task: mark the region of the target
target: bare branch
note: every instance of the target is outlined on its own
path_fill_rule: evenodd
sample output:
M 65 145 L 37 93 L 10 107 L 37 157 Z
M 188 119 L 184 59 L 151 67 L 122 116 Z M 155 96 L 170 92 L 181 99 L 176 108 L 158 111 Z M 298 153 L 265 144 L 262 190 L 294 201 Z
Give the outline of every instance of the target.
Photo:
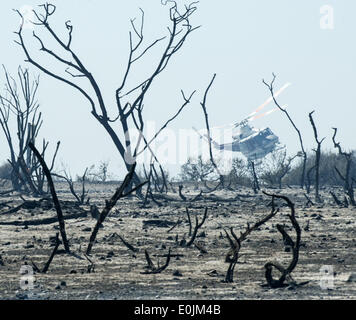
M 301 230 L 295 216 L 295 207 L 293 202 L 287 197 L 282 195 L 270 194 L 263 191 L 263 193 L 269 196 L 282 199 L 286 202 L 291 212 L 288 216 L 295 230 L 296 234 L 296 239 L 295 243 L 285 230 L 283 226 L 279 224 L 277 226 L 278 230 L 282 235 L 285 245 L 291 247 L 293 256 L 291 261 L 288 267 L 286 268 L 277 263 L 269 262 L 265 264 L 265 275 L 268 285 L 272 288 L 278 288 L 286 286 L 285 281 L 289 278 L 292 282 L 292 279 L 290 275 L 296 266 L 298 262 L 301 237 Z M 273 279 L 272 272 L 273 267 L 280 271 L 281 275 L 278 280 Z
M 266 85 L 270 92 L 273 100 L 276 106 L 285 114 L 289 121 L 290 122 L 297 133 L 299 139 L 300 145 L 304 160 L 303 161 L 303 166 L 301 178 L 301 188 L 303 188 L 305 179 L 305 171 L 307 158 L 307 154 L 304 148 L 304 146 L 301 133 L 290 116 L 287 110 L 281 107 L 277 100 L 276 99 L 274 92 L 274 88 L 273 86 L 276 79 L 276 75 L 272 72 L 273 78 L 269 85 L 263 78 L 262 82 Z
M 185 246 L 187 247 L 191 246 L 194 242 L 197 235 L 198 230 L 201 228 L 205 221 L 207 217 L 208 209 L 206 206 L 203 218 L 201 222 L 199 222 L 197 215 L 196 218 L 196 222 L 195 227 L 192 234 L 191 238 Z
M 58 220 L 61 234 L 63 242 L 66 252 L 70 253 L 69 244 L 66 234 L 65 227 L 62 210 L 57 196 L 51 175 L 51 174 L 44 160 L 41 155 L 33 144 L 30 141 L 29 146 L 36 156 L 40 162 L 47 179 L 52 196 L 53 200 L 57 213 Z
M 156 274 L 160 273 L 165 270 L 168 266 L 170 261 L 171 255 L 171 249 L 169 249 L 168 254 L 166 259 L 166 263 L 163 266 L 159 267 L 155 267 L 151 259 L 147 250 L 145 250 L 145 253 L 146 259 L 148 263 L 148 269 L 151 269 L 144 272 L 141 272 L 141 274 Z

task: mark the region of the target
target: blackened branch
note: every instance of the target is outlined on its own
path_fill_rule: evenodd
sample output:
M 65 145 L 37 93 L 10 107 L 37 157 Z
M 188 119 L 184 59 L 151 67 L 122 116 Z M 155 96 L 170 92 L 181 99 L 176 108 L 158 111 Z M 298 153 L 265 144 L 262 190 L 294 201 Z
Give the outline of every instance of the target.
M 141 272 L 141 274 L 156 274 L 160 273 L 165 270 L 168 266 L 170 261 L 171 255 L 171 249 L 169 249 L 167 256 L 166 261 L 164 265 L 160 267 L 156 267 L 153 263 L 151 259 L 147 250 L 145 250 L 145 254 L 146 260 L 148 264 L 147 270 L 145 272 Z
M 200 223 L 197 216 L 195 216 L 196 224 L 195 222 L 195 227 L 192 234 L 191 238 L 187 244 L 184 246 L 188 247 L 191 246 L 194 242 L 197 235 L 198 231 L 203 225 L 207 217 L 208 209 L 206 206 L 203 218 L 201 222 Z
M 278 108 L 281 111 L 285 114 L 289 121 L 290 122 L 297 133 L 299 139 L 302 155 L 303 153 L 303 165 L 301 179 L 300 183 L 302 188 L 304 187 L 305 179 L 305 172 L 306 168 L 307 154 L 304 147 L 302 136 L 300 131 L 297 127 L 286 109 L 282 108 L 278 102 L 274 93 L 274 85 L 276 78 L 276 74 L 272 73 L 273 78 L 271 82 L 268 84 L 263 78 L 262 82 L 266 85 L 269 90 L 274 103 Z
M 64 247 L 67 253 L 70 253 L 69 244 L 66 234 L 65 227 L 62 210 L 57 196 L 51 174 L 47 166 L 47 165 L 39 152 L 34 145 L 30 141 L 29 146 L 35 155 L 38 159 L 41 165 L 46 176 L 47 180 L 52 196 L 53 200 L 57 213 L 61 236 L 62 238 Z
M 225 260 L 229 265 L 225 278 L 225 282 L 229 283 L 233 282 L 233 275 L 235 267 L 238 262 L 242 242 L 247 239 L 247 236 L 253 231 L 257 229 L 276 215 L 280 210 L 275 208 L 274 197 L 272 197 L 272 206 L 270 214 L 264 217 L 253 225 L 251 227 L 248 222 L 246 228 L 244 232 L 241 232 L 239 238 L 235 233 L 232 227 L 230 228 L 231 238 L 226 230 L 224 230 L 230 245 L 230 249 L 226 256 Z
M 277 198 L 282 199 L 286 202 L 291 212 L 288 216 L 295 230 L 296 234 L 296 240 L 294 241 L 287 233 L 282 225 L 278 224 L 277 227 L 283 238 L 285 244 L 292 248 L 292 259 L 288 267 L 286 268 L 279 264 L 280 263 L 269 262 L 265 264 L 265 275 L 267 282 L 268 286 L 272 288 L 278 288 L 286 286 L 285 281 L 289 280 L 290 283 L 295 284 L 291 276 L 291 274 L 298 262 L 301 237 L 301 230 L 295 216 L 295 207 L 293 202 L 287 197 L 282 195 L 270 194 L 264 191 L 262 192 L 268 196 Z M 279 279 L 274 279 L 272 275 L 273 267 L 280 271 L 281 275 Z

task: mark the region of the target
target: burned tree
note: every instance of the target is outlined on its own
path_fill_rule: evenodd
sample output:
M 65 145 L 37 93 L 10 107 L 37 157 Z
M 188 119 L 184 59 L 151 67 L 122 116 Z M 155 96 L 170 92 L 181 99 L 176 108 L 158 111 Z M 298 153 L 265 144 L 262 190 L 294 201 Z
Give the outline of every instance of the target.
M 208 209 L 209 208 L 205 208 L 204 215 L 200 223 L 197 216 L 195 218 L 195 226 L 191 236 L 191 239 L 187 242 L 185 246 L 188 247 L 189 247 L 193 244 L 195 240 L 199 230 L 203 225 L 207 217 Z M 187 214 L 189 218 L 189 225 L 190 223 L 189 230 L 191 234 L 192 227 L 190 217 L 188 212 L 187 210 Z
M 276 77 L 276 76 L 273 72 L 273 78 L 271 82 L 269 84 L 263 80 L 263 83 L 266 85 L 270 92 L 273 100 L 278 109 L 284 113 L 293 127 L 297 133 L 298 136 L 301 149 L 302 157 L 303 155 L 303 160 L 302 171 L 300 179 L 300 187 L 303 188 L 305 184 L 306 167 L 307 159 L 307 154 L 305 150 L 303 142 L 301 133 L 290 116 L 287 110 L 281 107 L 276 98 L 274 91 L 274 84 Z
M 144 33 L 144 13 L 141 9 L 141 24 L 136 25 L 135 20 L 131 20 L 132 32 L 129 33 L 129 56 L 127 65 L 124 71 L 122 80 L 115 93 L 115 99 L 118 113 L 114 116 L 109 115 L 106 100 L 97 81 L 72 47 L 74 26 L 68 21 L 64 22 L 68 34 L 67 39 L 63 40 L 48 22 L 56 10 L 56 6 L 48 3 L 41 5 L 43 12 L 34 11 L 35 19 L 34 24 L 38 27 L 42 27 L 54 41 L 58 45 L 57 49 L 51 50 L 37 33 L 33 31 L 33 37 L 40 44 L 40 51 L 63 66 L 66 76 L 61 76 L 59 71 L 54 71 L 42 61 L 38 61 L 31 53 L 25 41 L 23 32 L 24 18 L 19 10 L 15 11 L 20 15 L 22 22 L 19 29 L 16 33 L 18 37 L 16 43 L 21 46 L 26 57 L 26 61 L 30 63 L 46 74 L 76 89 L 90 104 L 93 117 L 100 123 L 107 132 L 125 163 L 126 168 L 130 171 L 131 165 L 135 162 L 133 153 L 131 152 L 132 138 L 129 133 L 129 120 L 136 116 L 141 119 L 146 95 L 157 78 L 166 68 L 170 60 L 182 47 L 191 33 L 198 28 L 191 26 L 190 19 L 197 8 L 193 2 L 181 12 L 179 10 L 175 1 L 169 10 L 169 16 L 171 23 L 168 36 L 155 39 L 148 47 L 143 47 Z M 147 52 L 165 39 L 167 41 L 159 58 L 150 75 L 132 88 L 127 88 L 127 81 L 132 72 L 135 63 L 145 57 Z M 77 82 L 77 78 L 87 81 L 94 93 L 90 93 Z M 113 126 L 119 120 L 124 136 L 124 141 L 115 130 Z M 141 185 L 138 175 L 134 172 L 132 178 L 135 185 Z M 184 105 L 191 101 L 188 97 Z M 67 57 L 60 53 L 61 49 Z
M 212 142 L 209 123 L 207 110 L 206 105 L 207 101 L 207 97 L 211 87 L 216 77 L 215 73 L 209 84 L 205 92 L 203 99 L 204 100 L 200 103 L 204 114 L 205 121 L 207 133 L 207 137 L 209 145 L 209 151 L 210 161 L 212 165 L 218 174 L 219 175 L 219 179 L 220 181 L 218 185 L 215 189 L 219 186 L 225 187 L 224 186 L 224 176 L 220 171 L 214 159 L 212 151 L 211 140 Z
M 161 190 L 159 187 L 159 178 L 157 172 L 154 167 L 154 163 L 150 162 L 150 170 L 148 174 L 147 173 L 145 166 L 143 165 L 144 174 L 147 181 L 147 184 L 146 193 L 144 197 L 143 203 L 143 207 L 145 207 L 148 202 L 148 197 L 156 204 L 159 206 L 163 206 L 162 205 L 155 197 L 152 191 L 152 185 L 154 185 L 155 191 L 158 191 L 163 192 L 163 189 L 165 185 L 163 182 Z M 165 180 L 165 176 L 163 176 L 164 182 Z M 154 176 L 154 171 L 155 173 L 156 176 Z
M 289 157 L 287 157 L 287 153 L 285 149 L 281 151 L 274 151 L 271 155 L 270 161 L 263 161 L 263 172 L 260 178 L 267 183 L 272 186 L 277 185 L 280 190 L 282 187 L 282 181 L 285 176 L 289 173 L 292 167 L 292 163 L 295 158 L 299 156 L 299 154 Z
M 197 159 L 189 158 L 188 158 L 187 162 L 182 165 L 181 168 L 181 172 L 179 175 L 181 181 L 186 182 L 193 182 L 191 181 L 207 183 L 205 182 L 210 179 L 210 178 L 214 172 L 214 168 L 210 161 L 204 161 L 201 155 L 199 155 Z
M 183 194 L 182 191 L 184 186 L 183 185 L 179 185 L 179 195 L 183 202 L 184 200 L 184 202 L 188 200 L 187 199 Z
M 64 175 L 53 173 L 51 175 L 61 179 L 64 179 L 68 184 L 70 191 L 77 201 L 77 203 L 81 205 L 85 204 L 89 204 L 90 199 L 88 196 L 88 190 L 86 190 L 85 185 L 87 179 L 86 177 L 88 172 L 88 168 L 86 168 L 83 175 L 80 179 L 81 184 L 82 184 L 81 188 L 81 192 L 79 195 L 76 191 L 74 187 L 74 183 L 72 178 L 65 170 Z
M 164 193 L 162 192 L 168 192 L 167 182 L 166 178 L 167 174 L 163 169 L 161 165 L 158 162 L 160 171 L 157 171 L 156 167 L 155 166 L 155 162 L 154 162 L 150 164 L 151 181 L 152 180 L 156 192 Z
M 268 286 L 272 288 L 278 288 L 283 287 L 288 285 L 285 282 L 286 280 L 293 284 L 297 285 L 296 284 L 291 276 L 291 274 L 298 262 L 301 237 L 301 229 L 296 219 L 295 214 L 295 208 L 294 204 L 288 197 L 280 195 L 272 194 L 266 192 L 262 192 L 270 197 L 284 200 L 290 210 L 290 214 L 288 216 L 296 233 L 296 240 L 294 241 L 285 230 L 285 227 L 280 224 L 277 224 L 277 230 L 281 233 L 285 245 L 291 248 L 292 252 L 292 260 L 287 268 L 278 263 L 273 262 L 269 262 L 265 264 L 265 275 Z M 273 268 L 277 269 L 282 275 L 277 280 L 273 278 L 272 274 Z M 299 285 L 306 284 L 304 283 L 300 283 Z
M 36 93 L 38 88 L 39 82 L 38 78 L 31 82 L 29 75 L 28 70 L 23 70 L 20 66 L 18 69 L 18 75 L 21 91 L 19 92 L 17 84 L 14 78 L 10 76 L 4 66 L 5 78 L 6 76 L 5 95 L 0 95 L 0 124 L 5 135 L 10 152 L 10 159 L 8 160 L 12 167 L 11 180 L 13 188 L 18 191 L 22 189 L 28 191 L 33 187 L 32 183 L 28 186 L 26 182 L 28 181 L 28 171 L 24 166 L 28 142 L 35 139 L 42 124 L 41 113 L 37 113 L 39 105 L 36 100 Z M 16 140 L 11 133 L 9 125 L 11 114 L 15 114 L 17 122 L 17 147 L 18 151 L 16 153 Z
M 257 229 L 276 215 L 279 211 L 279 209 L 276 209 L 274 205 L 274 197 L 272 197 L 272 206 L 271 213 L 266 216 L 252 226 L 248 223 L 245 231 L 240 233 L 240 237 L 237 237 L 232 227 L 230 228 L 231 238 L 226 230 L 224 230 L 230 245 L 230 249 L 227 255 L 226 254 L 225 262 L 230 264 L 229 265 L 225 278 L 225 282 L 229 283 L 233 282 L 233 276 L 234 270 L 240 256 L 239 254 L 241 247 L 242 242 L 247 239 L 247 236 L 253 231 Z
M 41 112 L 39 112 L 39 104 L 36 98 L 39 84 L 39 78 L 31 79 L 29 73 L 28 69 L 17 68 L 18 82 L 10 75 L 4 67 L 6 81 L 5 88 L 5 94 L 0 96 L 0 124 L 6 139 L 10 153 L 10 159 L 7 159 L 11 165 L 11 180 L 14 191 L 31 193 L 35 195 L 41 195 L 45 193 L 44 187 L 46 177 L 38 160 L 28 146 L 29 141 L 34 143 L 38 135 L 43 122 Z M 17 131 L 16 135 L 11 132 L 11 114 L 16 118 L 16 125 Z M 54 165 L 59 146 L 58 142 L 49 170 L 53 170 Z M 49 143 L 43 140 L 41 155 L 44 157 Z
M 321 202 L 319 191 L 319 179 L 320 173 L 319 175 L 320 169 L 321 148 L 321 146 L 322 142 L 326 139 L 324 138 L 321 140 L 318 139 L 318 134 L 315 123 L 313 119 L 313 115 L 314 111 L 313 111 L 309 113 L 309 118 L 313 129 L 314 135 L 315 140 L 317 144 L 317 148 L 315 150 L 314 148 L 315 156 L 315 166 L 314 164 L 313 168 L 315 171 L 315 201 L 317 202 Z
M 108 169 L 109 165 L 109 161 L 101 161 L 98 168 L 96 173 L 95 174 L 95 178 L 100 182 L 105 183 L 109 177 Z M 85 178 L 85 173 L 84 176 Z
M 185 233 L 183 237 L 184 238 L 179 241 L 179 246 L 184 247 L 191 247 L 193 244 L 196 245 L 195 243 L 196 237 L 197 239 L 199 229 L 201 229 L 205 222 L 207 218 L 208 214 L 208 209 L 206 206 L 202 220 L 199 222 L 198 216 L 196 214 L 195 219 L 195 226 L 193 230 L 192 222 L 188 207 L 186 207 L 186 212 L 188 220 L 189 227 L 189 231 L 188 235 L 190 238 L 187 242 L 185 238 Z M 176 237 L 176 241 L 178 244 L 178 234 Z
M 170 262 L 171 256 L 171 249 L 169 249 L 166 259 L 165 265 L 159 266 L 159 263 L 156 267 L 154 263 L 153 263 L 147 250 L 145 250 L 145 256 L 147 263 L 146 271 L 145 272 L 141 272 L 141 274 L 156 274 L 160 273 L 165 270 L 168 266 Z
M 256 172 L 255 165 L 254 161 L 249 161 L 249 167 L 251 168 L 252 180 L 252 188 L 255 194 L 257 194 L 260 189 L 259 182 Z
M 40 153 L 32 143 L 30 141 L 29 146 L 40 163 L 46 176 L 52 196 L 53 202 L 56 208 L 59 225 L 59 227 L 63 242 L 63 244 L 67 253 L 71 252 L 70 251 L 69 247 L 69 243 L 66 235 L 64 219 L 63 220 L 63 215 L 60 203 L 57 196 L 54 185 L 51 175 L 50 171 L 46 163 Z
M 335 166 L 335 170 L 341 179 L 344 183 L 344 190 L 347 194 L 349 198 L 350 202 L 353 206 L 356 206 L 356 201 L 355 203 L 353 184 L 355 182 L 354 178 L 351 177 L 351 173 L 352 161 L 353 153 L 351 152 L 347 152 L 342 150 L 340 143 L 336 141 L 337 128 L 333 128 L 334 132 L 332 139 L 335 148 L 337 148 L 340 156 L 344 157 L 345 161 L 346 161 L 346 165 L 344 174 L 341 173 L 337 166 Z

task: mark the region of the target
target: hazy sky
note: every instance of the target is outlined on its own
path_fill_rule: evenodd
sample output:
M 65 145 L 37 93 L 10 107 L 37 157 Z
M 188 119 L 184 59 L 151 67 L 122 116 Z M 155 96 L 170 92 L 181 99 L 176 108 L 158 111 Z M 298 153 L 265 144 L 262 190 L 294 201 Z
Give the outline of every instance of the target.
M 262 83 L 262 79 L 270 80 L 272 71 L 277 74 L 276 90 L 287 82 L 293 83 L 279 98 L 281 104 L 287 104 L 289 112 L 302 132 L 307 149 L 311 150 L 315 144 L 307 113 L 313 110 L 320 137 L 328 137 L 322 146 L 326 149 L 332 149 L 332 127 L 339 127 L 338 138 L 346 148 L 356 149 L 354 133 L 355 127 L 356 75 L 356 46 L 354 42 L 356 2 L 351 0 L 268 0 L 228 0 L 214 1 L 202 0 L 198 5 L 198 10 L 192 19 L 192 24 L 203 26 L 190 36 L 181 50 L 170 62 L 169 67 L 159 76 L 147 98 L 144 115 L 146 120 L 154 122 L 158 128 L 182 105 L 181 88 L 187 93 L 197 89 L 196 96 L 170 127 L 178 133 L 179 129 L 204 128 L 204 120 L 199 102 L 213 74 L 218 73 L 208 99 L 208 108 L 211 126 L 217 126 L 241 120 L 267 99 L 269 92 Z M 168 34 L 168 6 L 162 5 L 160 0 L 78 0 L 74 1 L 63 0 L 51 2 L 57 5 L 57 11 L 49 23 L 61 36 L 66 37 L 65 21 L 70 20 L 74 26 L 72 46 L 97 80 L 103 92 L 107 104 L 114 107 L 114 93 L 122 78 L 128 54 L 128 32 L 130 28 L 130 18 L 140 17 L 140 7 L 145 11 L 146 43 Z M 52 151 L 58 139 L 62 142 L 56 168 L 61 169 L 62 163 L 68 166 L 73 174 L 84 171 L 85 167 L 110 159 L 110 170 L 118 174 L 123 172 L 124 165 L 113 144 L 102 127 L 90 114 L 90 107 L 86 100 L 74 89 L 41 73 L 40 80 L 39 99 L 44 120 L 41 136 L 50 141 Z M 0 37 L 1 41 L 0 62 L 6 66 L 11 73 L 15 73 L 18 65 L 28 66 L 34 76 L 40 72 L 36 68 L 24 62 L 24 54 L 21 48 L 13 42 L 20 19 L 11 9 L 26 6 L 36 7 L 41 1 L 12 1 L 0 1 Z M 300 150 L 295 132 L 283 114 L 279 111 L 253 122 L 256 127 L 270 127 L 291 154 Z M 133 84 L 144 79 L 157 60 L 157 54 L 162 50 L 162 46 L 154 50 L 133 72 L 130 80 Z M 326 15 L 319 10 L 326 5 L 333 9 L 333 29 L 321 28 L 321 20 Z M 38 54 L 38 43 L 31 36 L 31 31 L 27 30 L 25 36 L 27 45 L 39 61 L 50 61 Z M 1 131 L 0 136 L 0 161 L 5 161 L 8 156 L 8 150 Z M 1 88 L 4 83 L 3 72 L 0 76 Z M 177 166 L 171 165 L 172 172 L 177 173 Z M 55 71 L 59 66 L 49 64 Z M 179 6 L 188 2 L 178 1 Z

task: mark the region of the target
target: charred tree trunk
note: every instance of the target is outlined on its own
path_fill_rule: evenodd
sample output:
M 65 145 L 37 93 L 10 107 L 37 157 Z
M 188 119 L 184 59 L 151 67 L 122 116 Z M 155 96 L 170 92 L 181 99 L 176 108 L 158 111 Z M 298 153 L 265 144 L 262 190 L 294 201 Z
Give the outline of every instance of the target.
M 337 167 L 335 167 L 336 172 L 344 183 L 344 190 L 347 194 L 349 197 L 352 206 L 356 206 L 355 197 L 354 198 L 353 180 L 351 176 L 352 153 L 353 152 L 347 152 L 343 151 L 340 145 L 340 143 L 337 143 L 335 139 L 336 137 L 337 132 L 337 128 L 333 128 L 334 132 L 332 139 L 333 143 L 334 143 L 334 147 L 338 149 L 339 155 L 344 157 L 346 161 L 346 165 L 345 172 L 343 175 Z
M 29 146 L 36 156 L 41 164 L 42 167 L 47 179 L 52 196 L 55 207 L 56 208 L 60 231 L 64 247 L 67 253 L 71 252 L 70 251 L 69 244 L 66 234 L 65 227 L 62 210 L 57 196 L 51 175 L 50 171 L 47 166 L 47 165 L 41 155 L 33 144 L 30 141 Z
M 211 163 L 216 171 L 218 173 L 220 182 L 219 185 L 223 186 L 224 188 L 224 176 L 220 171 L 215 161 L 212 153 L 211 138 L 210 128 L 209 123 L 207 110 L 206 108 L 207 96 L 212 85 L 216 77 L 215 73 L 205 92 L 203 100 L 201 103 L 201 106 L 203 110 L 205 121 L 207 131 L 207 135 L 209 146 L 209 154 Z
M 46 178 L 41 166 L 37 159 L 33 154 L 27 143 L 31 142 L 33 145 L 42 125 L 42 116 L 39 111 L 39 105 L 36 98 L 39 84 L 39 77 L 31 81 L 28 69 L 18 68 L 18 81 L 20 85 L 12 78 L 4 67 L 6 82 L 5 96 L 0 96 L 0 126 L 5 136 L 10 152 L 9 162 L 12 168 L 11 181 L 14 189 L 19 192 L 33 193 L 36 196 L 46 193 L 43 189 Z M 10 131 L 11 126 L 12 114 L 16 116 L 16 136 Z M 41 156 L 44 158 L 48 143 L 44 141 Z M 55 160 L 59 145 L 57 146 L 50 169 L 51 172 Z
M 314 120 L 313 119 L 312 114 L 313 116 L 314 111 L 313 111 L 309 113 L 309 118 L 313 129 L 315 140 L 317 144 L 317 149 L 314 150 L 316 155 L 314 169 L 315 167 L 315 201 L 317 202 L 321 202 L 321 200 L 319 192 L 319 186 L 320 168 L 321 148 L 321 144 L 325 139 L 324 137 L 321 141 L 318 139 L 318 135 Z
M 252 187 L 255 194 L 257 194 L 260 189 L 258 178 L 256 173 L 254 161 L 250 161 L 251 170 L 252 174 L 253 182 L 253 187 Z
M 234 270 L 239 258 L 239 254 L 241 247 L 242 242 L 246 240 L 249 234 L 255 230 L 275 216 L 279 211 L 279 209 L 276 209 L 274 203 L 274 198 L 273 196 L 271 202 L 272 206 L 270 214 L 269 214 L 257 222 L 252 226 L 248 223 L 245 231 L 240 234 L 240 237 L 237 237 L 232 227 L 230 228 L 231 238 L 226 230 L 224 230 L 227 238 L 229 242 L 231 248 L 227 254 L 225 260 L 226 263 L 230 263 L 225 277 L 225 283 L 233 283 L 233 276 Z
M 282 199 L 286 202 L 291 212 L 288 216 L 296 233 L 296 240 L 294 241 L 288 234 L 285 230 L 284 226 L 278 224 L 277 227 L 283 238 L 284 244 L 292 249 L 292 259 L 287 269 L 280 264 L 275 262 L 269 262 L 265 264 L 265 275 L 268 286 L 272 288 L 278 288 L 286 286 L 285 281 L 290 279 L 289 283 L 290 282 L 294 283 L 291 274 L 298 262 L 301 237 L 301 229 L 296 219 L 295 214 L 295 207 L 293 202 L 291 202 L 289 198 L 285 196 L 273 194 L 269 194 L 264 192 L 266 195 L 277 198 Z M 274 279 L 272 273 L 274 267 L 281 273 L 281 275 L 278 280 Z

